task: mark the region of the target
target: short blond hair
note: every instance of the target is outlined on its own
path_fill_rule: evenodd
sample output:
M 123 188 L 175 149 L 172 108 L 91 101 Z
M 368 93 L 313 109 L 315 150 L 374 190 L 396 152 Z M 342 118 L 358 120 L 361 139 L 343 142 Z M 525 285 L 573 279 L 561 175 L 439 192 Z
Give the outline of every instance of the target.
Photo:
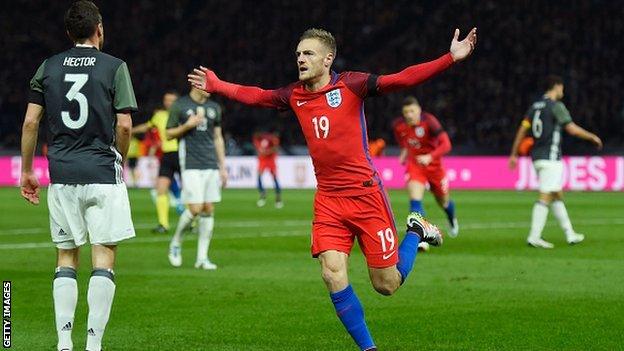
M 330 52 L 336 55 L 337 52 L 336 41 L 334 37 L 330 32 L 323 29 L 314 28 L 310 28 L 303 33 L 300 38 L 300 41 L 307 39 L 315 39 L 319 40 L 322 44 L 328 48 Z

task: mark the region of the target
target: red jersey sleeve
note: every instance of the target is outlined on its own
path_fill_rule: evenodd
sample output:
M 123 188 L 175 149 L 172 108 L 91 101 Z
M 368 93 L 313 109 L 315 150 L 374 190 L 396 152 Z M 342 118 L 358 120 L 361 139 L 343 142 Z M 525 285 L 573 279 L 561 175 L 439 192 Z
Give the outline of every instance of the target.
M 341 77 L 346 86 L 354 93 L 359 97 L 363 99 L 369 96 L 375 95 L 377 87 L 377 75 L 361 72 L 344 72 Z
M 412 87 L 417 85 L 440 73 L 450 67 L 454 62 L 450 53 L 448 53 L 435 60 L 420 64 L 410 66 L 397 73 L 378 76 L 376 90 L 380 93 L 387 93 Z
M 290 109 L 290 96 L 294 87 L 298 83 L 293 83 L 283 88 L 266 90 L 258 87 L 241 85 L 228 82 L 216 79 L 212 84 L 210 91 L 220 94 L 228 98 L 248 105 L 261 107 L 276 108 L 282 110 Z
M 438 144 L 435 149 L 431 152 L 431 156 L 435 158 L 442 156 L 446 154 L 451 151 L 452 146 L 449 138 L 447 133 L 446 132 L 442 132 L 437 138 Z

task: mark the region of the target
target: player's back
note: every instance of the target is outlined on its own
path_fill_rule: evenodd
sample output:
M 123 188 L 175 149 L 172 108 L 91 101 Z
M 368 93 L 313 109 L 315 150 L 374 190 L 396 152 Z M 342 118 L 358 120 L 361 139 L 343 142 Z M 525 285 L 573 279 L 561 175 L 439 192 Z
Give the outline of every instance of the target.
M 532 158 L 535 160 L 559 160 L 561 157 L 561 130 L 569 117 L 564 105 L 560 102 L 552 100 L 546 97 L 542 97 L 531 105 L 526 114 L 527 118 L 531 125 L 531 135 L 534 139 L 534 144 L 531 151 Z M 568 117 L 561 116 L 560 110 L 564 110 Z
M 31 89 L 42 93 L 46 116 L 48 120 L 48 156 L 51 182 L 65 184 L 115 184 L 122 183 L 122 157 L 115 147 L 116 113 L 136 111 L 136 101 L 126 64 L 121 60 L 89 46 L 77 46 L 49 58 L 40 66 L 31 82 Z

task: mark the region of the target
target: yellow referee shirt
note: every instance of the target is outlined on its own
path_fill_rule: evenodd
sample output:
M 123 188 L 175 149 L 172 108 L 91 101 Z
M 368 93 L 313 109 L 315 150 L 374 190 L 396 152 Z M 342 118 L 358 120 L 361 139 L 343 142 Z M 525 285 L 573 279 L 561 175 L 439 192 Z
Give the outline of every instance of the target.
M 151 127 L 155 127 L 158 129 L 159 135 L 162 145 L 162 149 L 163 153 L 172 152 L 178 152 L 178 140 L 176 139 L 167 140 L 166 133 L 166 129 L 169 113 L 167 110 L 156 110 L 156 111 L 148 123 Z

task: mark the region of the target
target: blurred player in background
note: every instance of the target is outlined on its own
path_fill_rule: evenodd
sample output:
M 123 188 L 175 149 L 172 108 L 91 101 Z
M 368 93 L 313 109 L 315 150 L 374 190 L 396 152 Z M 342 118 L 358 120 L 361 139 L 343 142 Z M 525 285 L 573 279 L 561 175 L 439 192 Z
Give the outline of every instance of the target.
M 256 132 L 253 137 L 253 144 L 256 150 L 258 158 L 258 174 L 257 185 L 260 197 L 257 203 L 257 207 L 263 207 L 266 203 L 266 191 L 262 183 L 262 176 L 265 171 L 269 171 L 273 178 L 276 197 L 275 207 L 279 209 L 283 208 L 283 203 L 281 197 L 281 189 L 277 177 L 277 169 L 276 160 L 278 153 L 280 141 L 279 137 L 276 133 L 268 132 Z
M 134 134 L 131 138 L 127 155 L 126 162 L 129 171 L 129 175 L 130 183 L 126 185 L 130 187 L 137 187 L 137 182 L 139 178 L 139 173 L 137 167 L 138 158 L 140 154 L 140 141 Z
M 189 80 L 194 87 L 213 92 L 249 105 L 293 110 L 298 119 L 308 146 L 315 170 L 318 185 L 314 203 L 314 215 L 311 254 L 319 259 L 322 275 L 339 318 L 361 350 L 377 350 L 366 324 L 362 305 L 348 281 L 348 257 L 356 237 L 366 258 L 373 287 L 382 295 L 391 295 L 398 289 L 412 269 L 420 240 L 439 246 L 443 241 L 438 229 L 415 212 L 408 216 L 407 233 L 399 246 L 393 216 L 380 178 L 369 157 L 366 123 L 363 107 L 365 97 L 383 94 L 416 86 L 470 55 L 476 42 L 476 27 L 463 41 L 458 41 L 459 30 L 456 30 L 451 45 L 450 52 L 433 61 L 409 67 L 398 73 L 380 76 L 358 72 L 336 73 L 330 70 L 336 54 L 336 41 L 332 34 L 322 29 L 309 29 L 301 36 L 295 53 L 299 81 L 279 89 L 269 90 L 230 83 L 219 79 L 214 72 L 203 67 L 189 74 Z
M 170 139 L 175 138 L 179 139 L 179 156 L 182 180 L 182 200 L 188 208 L 181 214 L 175 233 L 171 241 L 168 256 L 172 266 L 179 267 L 182 263 L 181 247 L 183 231 L 198 217 L 198 237 L 197 256 L 195 267 L 203 269 L 217 269 L 216 265 L 209 260 L 208 251 L 214 228 L 214 203 L 221 202 L 221 186 L 225 186 L 227 179 L 227 174 L 225 166 L 225 147 L 221 128 L 222 110 L 220 105 L 209 99 L 210 95 L 199 89 L 192 88 L 189 95 L 180 98 L 172 105 L 167 125 L 166 136 Z
M 175 179 L 175 174 L 180 172 L 178 156 L 178 139 L 167 139 L 166 134 L 166 128 L 169 115 L 169 110 L 178 97 L 178 94 L 174 91 L 167 91 L 163 97 L 161 109 L 156 110 L 151 119 L 146 123 L 141 124 L 133 128 L 133 133 L 144 133 L 148 132 L 153 128 L 157 129 L 160 142 L 160 148 L 162 152 L 156 185 L 156 205 L 158 224 L 153 230 L 153 232 L 162 234 L 167 232 L 170 226 L 169 217 L 169 210 L 170 204 L 169 193 L 170 187 L 175 196 L 179 198 L 180 194 L 179 187 Z
M 540 248 L 551 249 L 555 245 L 542 239 L 542 232 L 545 225 L 550 207 L 565 234 L 568 244 L 576 244 L 584 241 L 584 235 L 576 233 L 573 228 L 563 201 L 563 170 L 561 146 L 561 133 L 562 129 L 571 135 L 590 142 L 600 149 L 602 145 L 601 139 L 596 135 L 587 131 L 574 123 L 565 105 L 560 101 L 564 95 L 564 87 L 563 80 L 557 76 L 548 76 L 545 81 L 545 93 L 542 98 L 534 102 L 528 110 L 516 134 L 513 144 L 509 161 L 509 166 L 512 170 L 516 168 L 519 148 L 521 142 L 528 133 L 533 137 L 534 143 L 531 150 L 533 165 L 538 176 L 539 184 L 539 197 L 533 206 L 531 226 L 527 242 L 531 246 Z
M 455 204 L 450 198 L 448 181 L 445 170 L 442 164 L 442 156 L 451 151 L 450 139 L 435 116 L 422 110 L 421 106 L 416 98 L 410 95 L 403 100 L 402 111 L 402 118 L 397 119 L 393 124 L 393 128 L 396 139 L 401 148 L 400 163 L 406 166 L 407 189 L 410 199 L 410 211 L 419 213 L 425 216 L 425 211 L 422 204 L 425 188 L 428 183 L 437 203 L 444 211 L 447 217 L 449 225 L 449 236 L 457 237 L 459 230 L 458 220 L 455 215 Z M 429 245 L 422 243 L 421 248 L 427 250 Z
M 69 7 L 64 19 L 66 30 L 75 47 L 46 59 L 39 67 L 30 83 L 31 92 L 23 126 L 21 192 L 22 196 L 33 204 L 39 204 L 39 183 L 32 169 L 33 155 L 36 144 L 39 123 L 45 112 L 48 128 L 48 157 L 51 184 L 48 189 L 48 204 L 52 239 L 57 248 L 56 268 L 53 283 L 53 298 L 58 339 L 57 350 L 72 351 L 72 332 L 78 295 L 76 276 L 79 259 L 79 247 L 89 241 L 92 246 L 92 271 L 87 293 L 88 313 L 86 351 L 100 351 L 102 339 L 109 316 L 116 288 L 113 270 L 118 242 L 135 236 L 126 186 L 123 181 L 123 159 L 128 151 L 132 127 L 131 112 L 137 111 L 137 105 L 127 65 L 124 61 L 101 52 L 104 39 L 102 18 L 97 7 L 91 1 L 76 1 Z

